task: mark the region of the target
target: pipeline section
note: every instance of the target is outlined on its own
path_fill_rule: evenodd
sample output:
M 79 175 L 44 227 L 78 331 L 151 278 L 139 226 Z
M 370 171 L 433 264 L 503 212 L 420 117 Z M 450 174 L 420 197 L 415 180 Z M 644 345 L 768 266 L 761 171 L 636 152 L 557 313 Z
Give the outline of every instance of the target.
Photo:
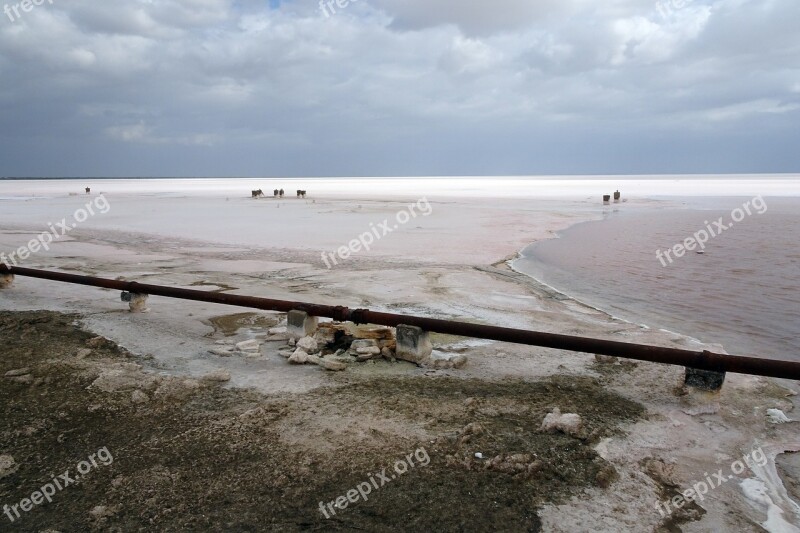
M 143 294 L 271 311 L 286 312 L 293 310 L 303 311 L 313 316 L 330 318 L 340 322 L 350 321 L 359 324 L 371 324 L 395 327 L 402 324 L 421 327 L 425 331 L 578 352 L 603 355 L 680 366 L 714 372 L 727 372 L 796 380 L 800 380 L 800 362 L 714 353 L 707 351 L 696 351 L 533 331 L 454 321 L 334 306 L 170 287 L 19 267 L 11 267 L 0 263 L 0 274 L 7 274 Z

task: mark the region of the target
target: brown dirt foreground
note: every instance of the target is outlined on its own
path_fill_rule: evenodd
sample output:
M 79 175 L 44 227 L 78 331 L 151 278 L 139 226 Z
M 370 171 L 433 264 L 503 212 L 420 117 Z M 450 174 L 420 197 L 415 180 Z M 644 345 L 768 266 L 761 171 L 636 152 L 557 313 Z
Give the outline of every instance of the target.
M 2 531 L 153 531 L 299 531 L 303 530 L 424 531 L 539 531 L 537 508 L 548 502 L 560 502 L 590 486 L 613 487 L 614 469 L 591 448 L 599 438 L 620 433 L 620 425 L 645 416 L 641 406 L 604 390 L 596 381 L 584 378 L 556 378 L 539 382 L 510 381 L 492 382 L 417 375 L 405 377 L 355 376 L 347 372 L 330 376 L 330 386 L 303 395 L 268 396 L 224 387 L 212 381 L 163 376 L 143 369 L 132 354 L 79 328 L 79 317 L 42 311 L 0 314 L 0 413 L 0 460 L 5 455 L 5 468 L 0 467 L 0 505 L 15 505 L 69 468 L 71 477 L 78 475 L 78 463 L 105 447 L 114 460 L 110 465 L 99 463 L 74 483 L 13 521 L 0 513 Z M 580 438 L 538 431 L 544 417 L 553 407 L 582 415 L 586 426 Z M 327 520 L 319 510 L 320 501 L 330 502 L 375 479 L 365 502 L 360 496 Z M 393 466 L 417 450 L 413 463 L 401 476 Z M 377 476 L 385 467 L 389 483 Z

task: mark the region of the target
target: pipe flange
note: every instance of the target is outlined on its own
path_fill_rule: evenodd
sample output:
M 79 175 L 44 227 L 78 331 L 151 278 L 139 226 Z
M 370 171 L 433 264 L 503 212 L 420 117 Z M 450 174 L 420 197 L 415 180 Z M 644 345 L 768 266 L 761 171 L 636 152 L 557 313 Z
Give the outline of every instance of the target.
M 348 321 L 350 312 L 349 308 L 344 306 L 337 306 L 333 308 L 332 317 L 334 321 L 340 322 L 344 322 Z
M 369 313 L 369 309 L 356 309 L 351 311 L 350 315 L 351 321 L 357 325 L 362 324 L 366 324 L 367 322 L 366 318 L 366 314 Z

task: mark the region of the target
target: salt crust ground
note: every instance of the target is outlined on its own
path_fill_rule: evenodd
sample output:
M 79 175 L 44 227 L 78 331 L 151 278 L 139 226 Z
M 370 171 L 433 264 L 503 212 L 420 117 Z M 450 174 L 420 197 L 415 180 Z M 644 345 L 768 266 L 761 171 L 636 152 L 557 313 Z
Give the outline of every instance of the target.
M 658 207 L 648 200 L 603 209 L 590 199 L 532 200 L 456 198 L 432 200 L 432 215 L 416 219 L 381 240 L 370 253 L 359 254 L 329 271 L 320 260 L 320 251 L 334 249 L 405 208 L 412 199 L 350 200 L 327 198 L 280 202 L 242 198 L 152 198 L 110 195 L 111 213 L 93 218 L 23 265 L 179 286 L 234 287 L 236 293 L 356 306 L 668 346 L 699 348 L 692 340 L 619 321 L 560 296 L 503 266 L 502 262 L 524 246 L 579 221 L 612 214 L 614 209 Z M 602 441 L 597 451 L 622 474 L 609 489 L 591 489 L 567 503 L 544 508 L 539 514 L 545 531 L 605 530 L 647 531 L 670 526 L 654 507 L 666 484 L 683 490 L 758 446 L 770 453 L 767 468 L 741 475 L 762 481 L 767 498 L 747 499 L 738 478 L 711 492 L 700 505 L 706 512 L 696 520 L 680 525 L 684 531 L 799 531 L 800 509 L 791 501 L 786 486 L 797 490 L 796 465 L 781 452 L 800 450 L 797 422 L 777 426 L 766 421 L 765 410 L 777 407 L 795 419 L 798 383 L 730 375 L 720 395 L 675 394 L 681 379 L 681 369 L 644 363 L 603 376 L 608 388 L 647 407 L 647 419 L 625 428 L 627 435 Z M 222 367 L 232 373 L 231 387 L 247 387 L 270 394 L 307 392 L 329 383 L 327 374 L 310 369 L 290 367 L 270 357 L 248 360 L 210 356 L 210 318 L 239 310 L 198 303 L 152 298 L 149 314 L 128 315 L 115 292 L 22 279 L 0 295 L 0 310 L 48 310 L 82 313 L 85 327 L 148 359 L 151 368 L 173 375 L 198 376 Z M 556 375 L 597 376 L 599 371 L 591 356 L 472 340 L 461 347 L 471 362 L 464 371 L 443 371 L 456 377 L 492 380 L 508 378 L 537 379 Z M 23 217 L 17 204 L 0 215 L 0 249 L 8 250 L 28 241 L 49 222 L 71 214 L 86 198 L 60 197 L 30 203 Z M 655 481 L 642 464 L 654 459 L 667 466 L 668 478 Z M 779 474 L 774 463 L 776 455 L 784 465 Z M 375 372 L 367 366 L 354 372 Z

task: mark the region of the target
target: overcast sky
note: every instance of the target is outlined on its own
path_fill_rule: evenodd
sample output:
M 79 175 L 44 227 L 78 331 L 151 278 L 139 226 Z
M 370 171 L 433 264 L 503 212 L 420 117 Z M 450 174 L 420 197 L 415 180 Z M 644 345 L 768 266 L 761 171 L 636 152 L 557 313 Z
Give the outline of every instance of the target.
M 11 0 L 0 21 L 0 176 L 366 176 L 799 172 L 800 160 L 800 0 L 662 0 L 536 0 L 360 0 L 322 12 L 318 0 L 48 0 L 26 12 Z

